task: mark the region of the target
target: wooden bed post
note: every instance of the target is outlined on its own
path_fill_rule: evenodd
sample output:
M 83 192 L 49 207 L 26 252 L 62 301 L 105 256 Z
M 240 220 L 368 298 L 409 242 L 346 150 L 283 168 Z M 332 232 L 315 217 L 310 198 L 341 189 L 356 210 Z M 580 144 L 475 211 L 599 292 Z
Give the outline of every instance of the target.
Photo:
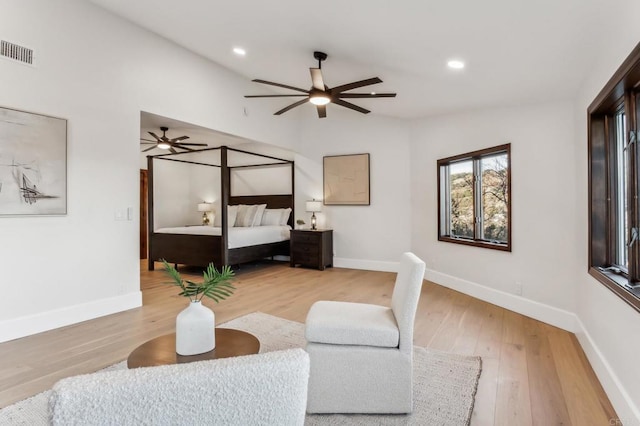
M 152 235 L 154 231 L 154 204 L 153 195 L 154 191 L 153 174 L 153 156 L 147 156 L 148 176 L 147 194 L 148 204 L 148 212 L 147 216 L 148 222 L 148 230 L 147 234 L 148 242 L 148 270 L 153 271 L 155 266 L 154 261 L 154 257 L 152 256 L 153 250 L 153 240 Z
M 293 160 L 290 162 L 291 172 L 291 206 L 292 212 L 291 210 L 292 224 L 292 229 L 295 229 L 296 225 L 295 208 L 295 192 L 294 194 L 295 186 L 295 168 L 294 166 L 295 164 Z
M 221 232 L 222 254 L 222 265 L 218 265 L 216 266 L 221 267 L 228 264 L 228 258 L 229 254 L 228 245 L 228 208 L 230 192 L 230 171 L 228 166 L 227 147 L 222 145 L 220 149 L 221 175 L 221 224 L 222 228 Z

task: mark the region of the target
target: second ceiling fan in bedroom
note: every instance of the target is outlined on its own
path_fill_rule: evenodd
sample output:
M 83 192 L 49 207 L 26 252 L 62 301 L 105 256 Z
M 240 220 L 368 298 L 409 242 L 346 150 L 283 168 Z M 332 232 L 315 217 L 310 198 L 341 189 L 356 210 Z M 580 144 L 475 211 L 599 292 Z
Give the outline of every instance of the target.
M 316 51 L 313 57 L 318 60 L 318 68 L 310 68 L 312 87 L 308 90 L 283 84 L 257 79 L 251 80 L 260 83 L 290 89 L 295 91 L 302 92 L 302 94 L 246 95 L 245 98 L 301 97 L 305 97 L 304 98 L 274 113 L 274 115 L 279 115 L 307 102 L 316 105 L 317 111 L 319 118 L 326 118 L 326 105 L 330 103 L 338 105 L 366 114 L 370 111 L 343 99 L 361 99 L 391 97 L 395 97 L 397 93 L 378 93 L 374 92 L 366 93 L 345 93 L 347 91 L 383 82 L 380 78 L 376 77 L 350 83 L 330 88 L 324 82 L 321 69 L 322 61 L 327 60 L 327 54 L 322 52 Z
M 142 139 L 141 137 L 141 145 L 153 145 L 143 150 L 142 152 L 146 152 L 158 148 L 164 150 L 168 150 L 173 153 L 177 153 L 177 149 L 188 151 L 194 151 L 190 146 L 208 146 L 207 144 L 201 143 L 186 143 L 181 141 L 189 139 L 189 136 L 182 136 L 174 138 L 168 138 L 165 133 L 170 129 L 167 127 L 160 127 L 160 129 L 164 134 L 160 137 L 153 132 L 147 132 L 156 140 Z

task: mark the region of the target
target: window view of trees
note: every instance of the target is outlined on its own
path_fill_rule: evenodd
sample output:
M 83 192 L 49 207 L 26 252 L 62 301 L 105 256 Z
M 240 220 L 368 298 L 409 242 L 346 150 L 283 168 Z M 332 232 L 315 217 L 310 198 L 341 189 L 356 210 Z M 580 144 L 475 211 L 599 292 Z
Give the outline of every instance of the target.
M 510 218 L 509 211 L 510 207 L 509 156 L 509 144 L 497 147 L 444 159 L 438 161 L 439 171 L 439 182 L 440 240 L 460 242 L 494 248 L 510 250 Z
M 508 177 L 507 160 L 507 155 L 503 154 L 492 157 L 481 159 L 482 177 L 482 212 L 483 218 L 482 239 L 506 242 L 507 236 Z
M 473 180 L 473 165 L 472 161 L 465 161 L 450 165 L 450 174 L 451 196 L 450 200 L 451 208 L 451 234 L 456 236 L 474 238 L 474 211 Z

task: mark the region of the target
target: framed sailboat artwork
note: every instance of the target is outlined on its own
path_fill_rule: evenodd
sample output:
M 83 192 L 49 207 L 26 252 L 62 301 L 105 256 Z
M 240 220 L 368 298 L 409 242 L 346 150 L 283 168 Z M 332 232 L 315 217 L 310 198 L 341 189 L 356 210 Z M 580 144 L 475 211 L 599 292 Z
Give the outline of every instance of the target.
M 45 215 L 67 215 L 67 120 L 49 116 L 0 107 L 0 216 Z

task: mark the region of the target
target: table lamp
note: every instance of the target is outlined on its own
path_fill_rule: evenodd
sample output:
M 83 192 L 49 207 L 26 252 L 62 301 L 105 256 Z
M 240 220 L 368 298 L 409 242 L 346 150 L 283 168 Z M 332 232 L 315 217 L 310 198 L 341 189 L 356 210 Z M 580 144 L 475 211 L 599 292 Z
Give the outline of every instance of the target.
M 199 203 L 198 206 L 198 211 L 203 213 L 202 221 L 202 225 L 205 226 L 209 225 L 210 221 L 207 213 L 212 211 L 212 205 L 213 204 L 204 202 L 205 203 Z
M 312 212 L 311 221 L 311 230 L 316 230 L 316 219 L 315 212 L 321 212 L 322 202 L 314 199 L 310 201 L 306 201 L 306 211 L 308 212 Z

